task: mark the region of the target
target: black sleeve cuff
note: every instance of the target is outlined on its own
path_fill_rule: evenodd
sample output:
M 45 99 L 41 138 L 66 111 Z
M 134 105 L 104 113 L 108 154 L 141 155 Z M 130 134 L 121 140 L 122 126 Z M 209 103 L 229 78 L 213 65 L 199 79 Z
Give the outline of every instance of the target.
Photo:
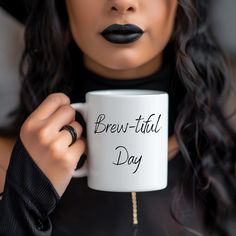
M 20 139 L 18 139 L 13 149 L 12 156 L 10 161 L 6 179 L 8 184 L 12 186 L 28 207 L 32 210 L 42 219 L 47 218 L 50 213 L 54 210 L 60 199 L 60 198 L 53 186 L 49 180 L 35 163 L 26 150 L 22 143 Z

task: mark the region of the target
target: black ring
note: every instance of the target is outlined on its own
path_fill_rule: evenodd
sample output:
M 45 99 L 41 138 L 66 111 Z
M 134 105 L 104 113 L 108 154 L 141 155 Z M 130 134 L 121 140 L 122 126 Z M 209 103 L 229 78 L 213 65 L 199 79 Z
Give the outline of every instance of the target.
M 75 129 L 70 125 L 65 125 L 65 127 L 64 125 L 60 131 L 65 130 L 69 131 L 70 135 L 71 133 L 72 140 L 71 145 L 70 143 L 69 147 L 76 142 L 77 138 L 77 133 Z

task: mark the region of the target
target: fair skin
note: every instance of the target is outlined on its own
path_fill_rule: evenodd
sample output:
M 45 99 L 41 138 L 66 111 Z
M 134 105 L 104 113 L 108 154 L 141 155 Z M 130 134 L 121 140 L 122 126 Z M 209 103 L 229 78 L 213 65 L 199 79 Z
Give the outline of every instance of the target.
M 177 5 L 177 0 L 105 0 L 99 1 L 89 0 L 83 1 L 71 0 L 67 0 L 66 3 L 68 9 L 69 19 L 72 35 L 78 45 L 84 54 L 84 64 L 90 70 L 102 76 L 120 79 L 135 79 L 149 75 L 160 69 L 162 62 L 162 52 L 170 39 L 173 29 Z M 71 179 L 76 165 L 79 160 L 81 155 L 86 151 L 86 141 L 81 138 L 82 128 L 80 124 L 75 121 L 75 111 L 71 108 L 69 98 L 61 93 L 56 93 L 48 96 L 43 102 L 28 118 L 24 123 L 20 132 L 20 137 L 26 149 L 34 161 L 48 178 L 60 196 L 63 194 Z M 132 43 L 119 45 L 108 42 L 100 35 L 101 31 L 108 26 L 115 23 L 120 24 L 136 24 L 144 30 L 143 36 L 138 40 Z M 6 139 L 0 139 L 0 149 L 5 151 L 0 160 L 9 160 L 11 150 L 15 140 L 8 140 L 6 145 Z M 74 144 L 68 147 L 71 141 L 71 137 L 68 131 L 59 131 L 66 124 L 73 126 L 77 132 L 78 138 Z M 169 159 L 172 159 L 178 151 L 178 146 L 175 138 L 173 135 L 169 140 Z M 6 171 L 9 162 L 8 161 L 3 161 L 1 164 Z M 2 192 L 4 181 L 0 185 L 0 192 Z M 1 176 L 5 177 L 5 172 L 0 170 Z

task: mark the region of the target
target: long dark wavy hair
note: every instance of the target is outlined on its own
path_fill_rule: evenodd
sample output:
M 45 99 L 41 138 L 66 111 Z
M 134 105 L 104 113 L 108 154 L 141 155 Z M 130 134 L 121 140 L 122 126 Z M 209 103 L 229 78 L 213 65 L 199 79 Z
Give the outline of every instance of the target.
M 182 183 L 177 192 L 178 198 L 187 197 L 192 199 L 199 198 L 202 204 L 204 223 L 210 235 L 231 235 L 228 229 L 228 224 L 235 218 L 236 206 L 236 175 L 235 171 L 236 159 L 236 137 L 235 133 L 228 123 L 227 118 L 222 111 L 229 93 L 230 79 L 225 57 L 213 36 L 209 24 L 207 10 L 209 6 L 208 0 L 179 0 L 178 5 L 175 28 L 173 34 L 174 54 L 176 65 L 176 71 L 186 91 L 175 125 L 175 132 L 182 156 L 184 157 L 186 169 Z M 12 134 L 17 134 L 24 120 L 45 98 L 48 94 L 60 91 L 70 95 L 70 83 L 71 73 L 69 48 L 71 41 L 65 4 L 63 0 L 40 0 L 33 3 L 31 13 L 26 25 L 25 38 L 26 45 L 21 64 L 22 85 L 20 105 L 16 113 L 16 117 Z M 181 218 L 176 216 L 174 206 L 172 212 L 177 221 L 181 224 Z M 191 229 L 185 228 L 194 234 L 199 235 Z

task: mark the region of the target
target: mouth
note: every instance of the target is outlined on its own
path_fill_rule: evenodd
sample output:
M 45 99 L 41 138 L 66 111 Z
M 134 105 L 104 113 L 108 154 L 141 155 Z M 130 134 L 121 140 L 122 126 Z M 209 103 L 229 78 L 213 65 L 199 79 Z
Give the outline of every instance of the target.
M 144 32 L 141 28 L 133 24 L 127 24 L 123 25 L 117 24 L 113 24 L 109 26 L 102 31 L 101 34 L 104 38 L 106 40 L 112 43 L 119 44 L 128 44 L 138 40 L 143 34 Z

